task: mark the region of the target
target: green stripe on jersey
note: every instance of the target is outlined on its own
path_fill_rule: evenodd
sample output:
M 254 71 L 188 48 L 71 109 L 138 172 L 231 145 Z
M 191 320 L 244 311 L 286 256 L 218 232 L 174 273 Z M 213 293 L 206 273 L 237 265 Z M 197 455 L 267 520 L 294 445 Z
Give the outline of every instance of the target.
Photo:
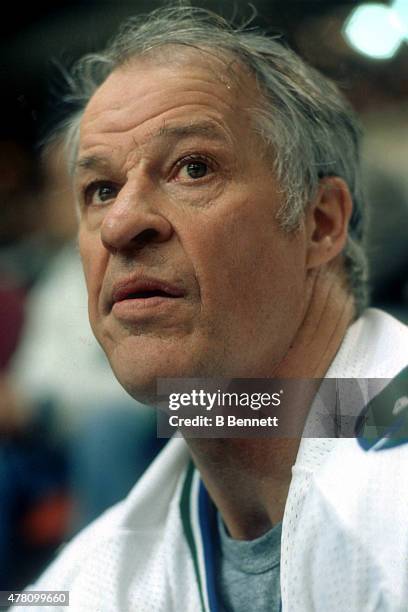
M 192 557 L 195 572 L 199 590 L 201 604 L 203 612 L 206 611 L 203 594 L 201 577 L 199 570 L 197 550 L 193 534 L 192 526 L 191 507 L 191 499 L 192 483 L 195 470 L 194 464 L 190 461 L 187 471 L 182 491 L 180 502 L 180 510 L 182 523 L 184 532 Z

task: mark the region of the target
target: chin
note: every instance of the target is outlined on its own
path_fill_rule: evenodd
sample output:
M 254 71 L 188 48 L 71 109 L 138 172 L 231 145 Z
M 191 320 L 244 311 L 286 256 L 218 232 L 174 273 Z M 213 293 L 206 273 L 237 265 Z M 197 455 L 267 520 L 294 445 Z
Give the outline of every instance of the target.
M 145 364 L 133 364 L 128 361 L 125 365 L 115 363 L 111 361 L 111 365 L 114 373 L 117 379 L 124 389 L 136 400 L 145 404 L 152 405 L 156 402 L 157 396 L 157 378 L 170 376 L 173 374 L 159 373 L 157 367 L 147 368 Z
M 159 351 L 145 350 L 132 351 L 118 350 L 109 357 L 110 364 L 115 375 L 119 382 L 133 398 L 145 404 L 152 405 L 157 402 L 157 379 L 164 378 L 185 378 L 197 376 L 197 371 L 192 367 L 193 359 L 188 357 L 185 353 L 173 350 L 164 350 L 163 348 Z
M 118 381 L 132 398 L 141 403 L 149 406 L 154 407 L 157 402 L 157 391 L 156 378 L 148 380 L 133 380 L 117 377 Z
M 154 336 L 130 335 L 114 343 L 107 338 L 101 343 L 109 360 L 112 369 L 119 382 L 134 399 L 146 404 L 154 404 L 157 399 L 157 379 L 164 378 L 211 378 L 217 376 L 223 376 L 226 361 L 224 352 L 216 343 L 203 336 L 193 334 L 178 337 L 173 336 L 166 338 Z

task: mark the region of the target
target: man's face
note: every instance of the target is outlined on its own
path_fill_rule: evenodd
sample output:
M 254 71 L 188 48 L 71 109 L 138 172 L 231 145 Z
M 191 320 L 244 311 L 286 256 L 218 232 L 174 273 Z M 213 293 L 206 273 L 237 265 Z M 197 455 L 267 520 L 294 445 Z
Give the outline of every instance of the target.
M 152 64 L 151 60 L 137 60 L 115 71 L 92 97 L 82 121 L 76 183 L 81 207 L 79 241 L 89 295 L 89 310 L 92 329 L 104 349 L 119 380 L 135 396 L 145 400 L 154 389 L 156 377 L 199 376 L 259 377 L 271 375 L 290 347 L 305 310 L 307 242 L 302 228 L 291 236 L 281 230 L 275 217 L 284 199 L 273 177 L 272 166 L 251 126 L 249 108 L 256 100 L 256 85 L 247 74 L 231 80 L 223 61 L 192 50 L 183 61 Z

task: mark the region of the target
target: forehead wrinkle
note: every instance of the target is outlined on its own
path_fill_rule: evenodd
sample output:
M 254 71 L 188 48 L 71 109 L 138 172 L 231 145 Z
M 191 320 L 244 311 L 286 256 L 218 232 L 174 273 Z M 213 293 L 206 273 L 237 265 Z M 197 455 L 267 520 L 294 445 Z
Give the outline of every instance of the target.
M 144 90 L 139 92 L 135 100 L 132 84 L 133 79 L 137 77 L 137 72 L 141 72 L 144 78 L 146 72 L 143 68 L 143 63 L 140 58 L 135 58 L 129 62 L 117 68 L 96 91 L 89 101 L 85 114 L 88 124 L 98 122 L 105 112 L 109 112 L 111 116 L 109 123 L 123 121 L 123 126 L 116 125 L 113 131 L 122 132 L 129 130 L 125 115 L 134 116 L 135 106 L 144 107 L 144 99 L 152 95 L 160 98 L 164 101 L 169 99 L 170 90 L 174 90 L 174 94 L 178 95 L 180 75 L 184 80 L 182 96 L 197 94 L 202 97 L 214 98 L 217 103 L 235 114 L 241 105 L 237 98 L 237 93 L 241 94 L 245 92 L 246 98 L 253 87 L 246 88 L 238 87 L 237 92 L 232 91 L 240 83 L 239 75 L 235 73 L 234 88 L 225 76 L 219 72 L 231 73 L 235 72 L 233 60 L 228 63 L 224 59 L 218 58 L 223 64 L 222 71 L 214 69 L 214 62 L 202 62 L 202 66 L 198 66 L 200 74 L 193 70 L 189 63 L 171 67 L 153 64 L 151 72 L 165 73 L 165 80 L 162 84 L 163 91 L 156 89 L 156 78 Z M 121 86 L 118 91 L 116 81 L 124 76 L 126 77 L 125 82 L 121 81 Z M 195 87 L 195 82 L 202 83 L 205 87 L 204 91 Z M 148 115 L 143 121 L 147 121 L 155 117 Z M 117 95 L 112 98 L 111 91 L 117 91 Z M 217 89 L 221 86 L 224 91 L 224 95 Z M 111 131 L 107 125 L 106 134 Z M 109 91 L 109 101 L 105 100 Z M 171 106 L 162 110 L 172 110 Z M 124 105 L 126 97 L 129 98 Z M 190 101 L 195 104 L 195 100 Z M 159 110 L 158 114 L 163 111 Z
M 134 99 L 125 104 L 115 105 L 104 103 L 105 108 L 101 109 L 92 109 L 91 114 L 87 108 L 84 115 L 87 126 L 87 132 L 95 124 L 106 121 L 107 126 L 103 128 L 103 133 L 107 134 L 116 133 L 124 133 L 142 126 L 155 119 L 162 114 L 171 112 L 189 106 L 197 107 L 201 106 L 215 109 L 214 103 L 207 99 L 212 97 L 224 110 L 225 115 L 232 112 L 234 115 L 239 108 L 235 99 L 227 100 L 214 91 L 200 91 L 193 89 L 184 88 L 183 90 L 175 91 L 176 95 L 182 95 L 184 99 L 188 94 L 195 94 L 198 99 L 191 99 L 182 104 L 176 102 L 172 105 L 168 106 L 165 105 L 152 114 L 148 114 L 142 119 L 138 125 L 134 125 L 134 114 L 136 102 Z M 169 96 L 168 88 L 162 87 L 166 91 L 154 92 L 154 95 L 163 98 L 164 94 Z M 149 97 L 149 93 L 146 93 L 137 99 L 137 106 L 143 106 L 141 103 L 144 97 Z M 93 99 L 91 99 L 89 106 L 91 106 Z M 95 97 L 99 94 L 97 90 Z M 105 115 L 109 115 L 106 120 Z M 212 84 L 209 80 L 208 84 Z
M 180 139 L 198 136 L 203 136 L 207 139 L 217 142 L 229 142 L 226 131 L 212 121 L 192 121 L 187 124 L 173 125 L 168 125 L 165 123 L 154 132 L 150 134 L 152 140 L 163 139 Z
M 100 135 L 121 134 L 129 132 L 135 147 L 145 147 L 152 140 L 181 138 L 200 136 L 232 146 L 238 145 L 235 130 L 231 128 L 231 121 L 236 122 L 236 112 L 241 111 L 250 127 L 250 114 L 246 105 L 240 105 L 236 94 L 240 88 L 234 93 L 223 83 L 227 90 L 223 95 L 217 89 L 224 80 L 215 74 L 214 65 L 206 66 L 206 73 L 199 76 L 190 74 L 186 75 L 190 85 L 187 90 L 183 87 L 182 94 L 197 94 L 200 99 L 191 98 L 186 106 L 191 106 L 198 116 L 184 125 L 168 125 L 168 121 L 177 122 L 176 117 L 166 117 L 166 114 L 180 110 L 180 103 L 159 108 L 153 113 L 147 113 L 135 126 L 134 103 L 143 107 L 141 103 L 147 92 L 136 100 L 120 99 L 116 96 L 107 103 L 105 88 L 109 84 L 111 91 L 117 77 L 131 76 L 138 63 L 132 64 L 117 69 L 111 76 L 112 82 L 108 79 L 95 94 L 85 111 L 81 127 L 83 149 L 84 154 L 89 145 L 96 145 L 93 135 L 98 131 Z M 149 123 L 157 118 L 163 113 L 163 123 L 158 130 L 149 129 Z M 205 83 L 206 87 L 203 92 L 190 87 L 195 80 Z M 224 72 L 234 72 L 234 62 L 230 61 L 226 66 L 224 61 Z M 85 168 L 95 167 L 94 159 L 79 165 Z M 140 140 L 137 136 L 140 129 L 143 134 L 145 126 L 145 137 Z M 200 120 L 199 113 L 204 109 L 204 117 Z M 252 97 L 246 89 L 245 94 L 248 99 Z M 158 90 L 151 92 L 156 95 L 162 93 Z M 216 112 L 208 113 L 208 107 Z M 234 80 L 236 89 L 238 79 Z M 215 88 L 207 89 L 215 84 Z M 217 103 L 213 106 L 212 99 Z M 98 98 L 100 92 L 103 98 Z M 124 94 L 129 92 L 127 87 Z
M 185 124 L 168 125 L 164 122 L 157 130 L 149 130 L 148 135 L 142 142 L 138 143 L 134 135 L 132 139 L 135 149 L 146 149 L 151 144 L 155 144 L 159 141 L 164 141 L 181 140 L 197 136 L 202 136 L 206 139 L 218 143 L 231 145 L 232 140 L 230 134 L 214 121 L 204 120 Z M 101 155 L 86 155 L 78 159 L 75 165 L 74 172 L 78 173 L 82 170 L 106 170 L 111 164 L 111 158 Z

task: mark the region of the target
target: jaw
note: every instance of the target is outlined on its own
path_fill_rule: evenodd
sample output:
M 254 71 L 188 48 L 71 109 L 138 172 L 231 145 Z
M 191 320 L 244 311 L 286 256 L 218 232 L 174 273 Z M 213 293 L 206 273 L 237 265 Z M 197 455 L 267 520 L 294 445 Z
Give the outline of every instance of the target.
M 176 333 L 153 332 L 127 335 L 120 340 L 114 342 L 111 337 L 104 337 L 102 344 L 116 377 L 120 383 L 132 397 L 144 403 L 154 403 L 157 398 L 156 386 L 158 378 L 210 378 L 216 376 L 222 376 L 222 359 L 218 356 L 221 348 L 217 346 L 197 330 L 189 333 L 181 333 L 178 329 Z
M 339 348 L 348 329 L 354 318 L 355 312 L 355 306 L 354 299 L 337 274 L 329 272 L 324 268 L 320 268 L 311 275 L 307 305 L 303 318 L 290 349 L 274 371 L 273 376 L 280 378 L 320 378 L 324 377 Z

